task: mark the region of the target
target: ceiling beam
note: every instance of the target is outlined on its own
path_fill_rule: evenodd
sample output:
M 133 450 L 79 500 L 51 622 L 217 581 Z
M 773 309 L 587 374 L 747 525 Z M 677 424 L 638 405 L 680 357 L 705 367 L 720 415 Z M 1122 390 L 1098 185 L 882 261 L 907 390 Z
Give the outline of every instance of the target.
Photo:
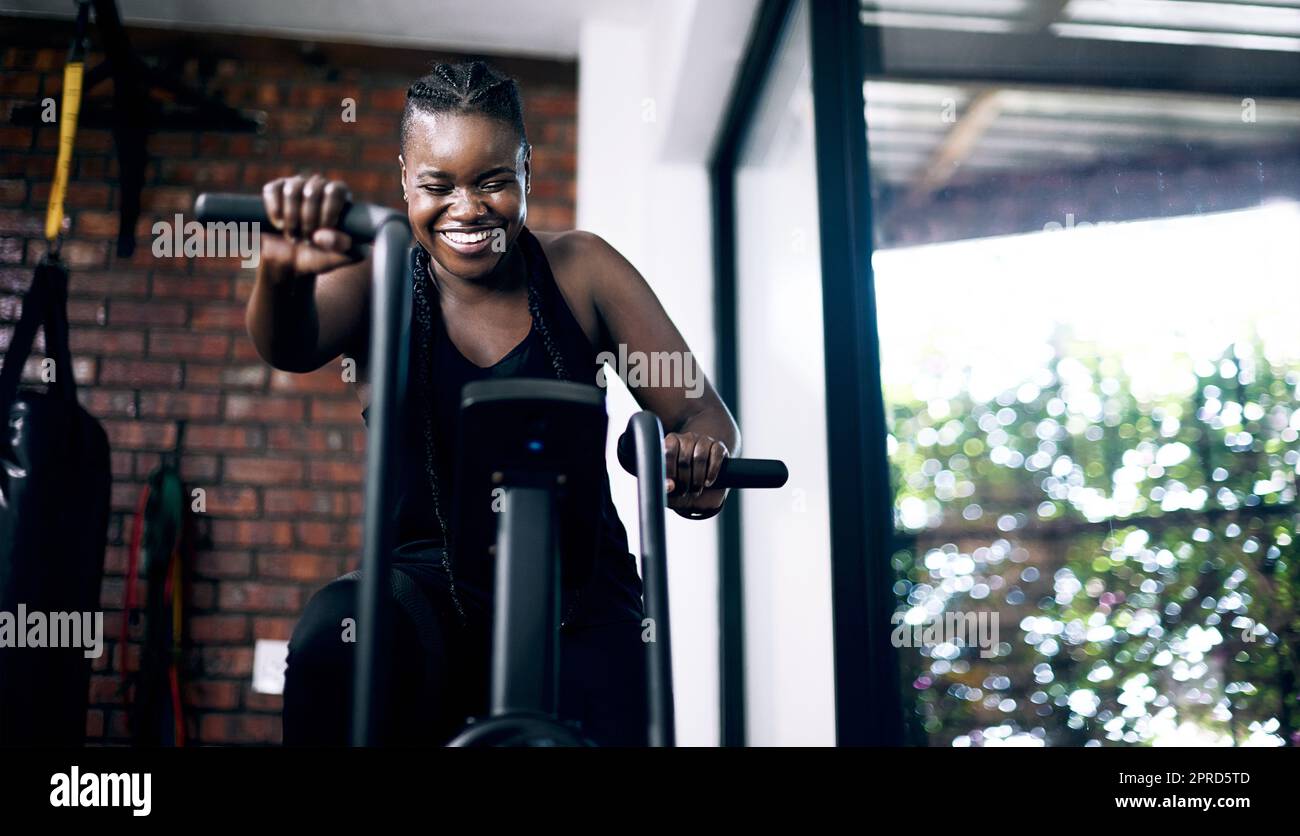
M 928 196 L 941 187 L 954 175 L 982 137 L 997 119 L 1002 109 L 1000 91 L 994 88 L 980 92 L 972 98 L 966 110 L 948 132 L 905 199 L 910 207 L 922 204 Z
M 961 79 L 966 83 L 999 85 L 1025 83 L 1108 89 L 1134 89 L 1219 94 L 1255 98 L 1276 97 L 1300 99 L 1300 53 L 1201 46 L 1063 38 L 1047 33 L 1025 34 L 1012 33 L 1000 34 L 863 26 L 863 38 L 883 48 L 868 51 L 867 77 L 891 80 L 924 81 Z

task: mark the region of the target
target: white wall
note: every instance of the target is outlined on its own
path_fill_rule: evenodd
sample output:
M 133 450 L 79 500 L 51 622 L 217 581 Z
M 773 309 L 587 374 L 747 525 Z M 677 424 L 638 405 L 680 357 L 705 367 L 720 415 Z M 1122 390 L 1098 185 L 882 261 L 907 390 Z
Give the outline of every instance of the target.
M 648 280 L 706 373 L 714 377 L 713 298 L 710 201 L 706 168 L 755 7 L 754 0 L 721 3 L 708 0 L 673 0 L 645 5 L 643 21 L 586 20 L 579 34 L 579 76 L 577 226 L 599 234 L 626 256 Z M 678 742 L 682 745 L 718 745 L 719 737 L 717 521 L 686 521 L 668 513 L 669 579 Z M 614 497 L 637 552 L 635 482 L 612 463 Z M 613 442 L 637 407 L 627 390 L 615 381 L 609 394 L 611 462 Z

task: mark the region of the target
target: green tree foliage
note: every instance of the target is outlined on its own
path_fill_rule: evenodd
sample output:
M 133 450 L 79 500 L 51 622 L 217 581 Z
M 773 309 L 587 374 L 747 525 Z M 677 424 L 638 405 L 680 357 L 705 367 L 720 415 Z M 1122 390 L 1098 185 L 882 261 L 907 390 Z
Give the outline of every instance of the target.
M 891 453 L 896 499 L 898 612 L 925 624 L 954 611 L 999 617 L 1000 649 L 988 659 L 967 641 L 900 649 L 914 741 L 940 745 L 1112 745 L 1181 742 L 1282 745 L 1300 744 L 1297 674 L 1300 634 L 1296 474 L 1300 469 L 1300 363 L 1279 362 L 1258 341 L 1238 343 L 1214 361 L 1186 359 L 1184 393 L 1138 398 L 1119 357 L 1087 356 L 1076 347 L 1058 351 L 1043 375 L 984 403 L 966 397 L 922 403 L 891 399 Z

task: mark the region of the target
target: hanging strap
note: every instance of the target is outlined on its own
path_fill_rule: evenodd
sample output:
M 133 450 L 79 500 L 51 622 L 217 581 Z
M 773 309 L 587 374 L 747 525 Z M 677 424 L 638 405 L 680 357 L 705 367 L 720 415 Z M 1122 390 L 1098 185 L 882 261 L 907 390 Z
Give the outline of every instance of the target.
M 57 246 L 62 228 L 64 199 L 69 178 L 81 101 L 84 66 L 85 42 L 84 37 L 89 13 L 90 3 L 83 0 L 79 5 L 75 33 L 69 51 L 63 79 L 62 106 L 59 121 L 60 139 L 54 179 L 48 204 L 45 235 L 53 251 L 57 252 Z

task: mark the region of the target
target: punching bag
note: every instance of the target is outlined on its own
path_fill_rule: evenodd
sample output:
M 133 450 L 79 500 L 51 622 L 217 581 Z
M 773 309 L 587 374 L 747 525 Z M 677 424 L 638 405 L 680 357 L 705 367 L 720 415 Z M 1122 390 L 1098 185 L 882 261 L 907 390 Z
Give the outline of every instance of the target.
M 95 652 L 107 652 L 99 601 L 109 509 L 111 475 L 107 435 L 98 421 L 79 405 L 68 342 L 66 271 L 55 260 L 41 263 L 24 299 L 22 315 L 0 373 L 0 415 L 7 419 L 0 440 L 0 745 L 81 745 L 84 741 L 90 669 Z M 19 389 L 22 371 L 39 325 L 45 328 L 46 358 L 41 368 L 47 391 Z

